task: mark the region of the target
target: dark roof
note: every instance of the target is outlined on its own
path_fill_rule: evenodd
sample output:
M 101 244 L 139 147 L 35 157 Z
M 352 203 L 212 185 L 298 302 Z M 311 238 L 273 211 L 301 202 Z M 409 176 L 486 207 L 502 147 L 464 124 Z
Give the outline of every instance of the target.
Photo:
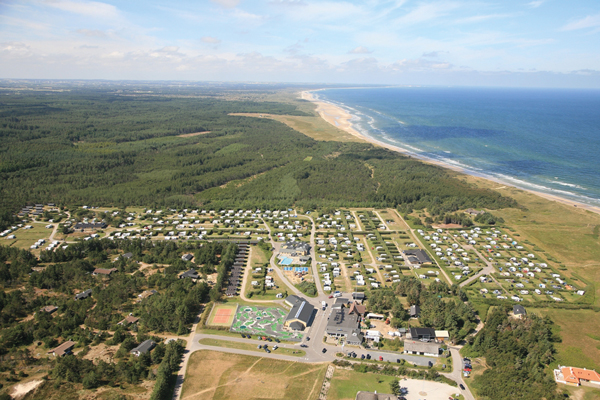
M 334 306 L 339 305 L 346 305 L 350 302 L 349 299 L 345 298 L 337 297 L 339 298 L 336 298 L 333 304 Z
M 290 322 L 289 326 L 291 329 L 296 330 L 304 330 L 305 328 L 303 324 L 298 321 L 295 321 L 291 323 Z
M 422 264 L 425 263 L 431 263 L 432 261 L 428 254 L 424 250 L 420 249 L 416 249 L 414 250 L 408 250 L 404 251 L 404 254 L 408 256 L 412 256 L 416 257 L 417 261 Z M 409 260 L 414 260 L 409 257 Z
M 436 337 L 435 334 L 435 330 L 432 328 L 416 328 L 412 327 L 410 328 L 411 338 L 414 339 L 433 339 Z
M 147 340 L 143 342 L 138 346 L 130 351 L 130 353 L 135 354 L 143 354 L 148 352 L 153 349 L 155 345 L 156 345 L 154 341 L 150 340 Z
M 294 295 L 289 295 L 285 300 L 285 302 L 289 303 L 292 306 L 296 304 L 297 302 L 301 301 L 305 300 L 304 299 L 298 296 Z
M 187 261 L 191 261 L 193 258 L 194 257 L 193 254 L 187 253 L 189 254 L 185 254 L 182 256 L 182 260 Z
M 133 254 L 130 252 L 124 254 L 120 257 L 130 259 L 133 257 Z
M 327 321 L 326 333 L 329 334 L 340 335 L 338 334 L 347 335 L 351 335 L 354 330 L 358 328 L 359 325 L 358 320 L 358 316 L 355 314 L 350 314 L 343 308 L 339 309 L 333 309 L 331 312 L 328 322 Z
M 75 300 L 79 300 L 84 299 L 92 295 L 92 290 L 90 289 L 87 290 L 81 293 L 75 295 Z
M 107 227 L 107 224 L 103 222 L 89 223 L 83 223 L 79 222 L 75 224 L 74 229 L 103 229 Z
M 286 318 L 286 321 L 293 320 L 297 320 L 302 321 L 307 326 L 310 322 L 314 309 L 312 305 L 305 300 L 301 299 L 303 300 L 295 303 Z
M 409 313 L 411 317 L 415 317 L 419 316 L 420 312 L 420 307 L 417 305 L 412 305 L 410 308 L 410 309 Z
M 199 277 L 198 273 L 195 270 L 191 269 L 187 271 L 180 274 L 179 277 L 180 279 L 187 278 L 198 279 Z
M 68 340 L 55 348 L 47 352 L 50 353 L 54 353 L 56 357 L 60 357 L 66 354 L 69 354 L 76 343 L 76 342 Z
M 527 313 L 525 309 L 522 305 L 513 305 L 513 313 L 516 315 L 527 315 Z

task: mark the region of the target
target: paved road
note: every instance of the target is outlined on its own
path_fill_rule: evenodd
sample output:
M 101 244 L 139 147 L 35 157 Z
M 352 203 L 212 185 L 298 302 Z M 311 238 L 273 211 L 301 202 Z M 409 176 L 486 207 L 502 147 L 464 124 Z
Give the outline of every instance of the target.
M 475 398 L 472 394 L 469 388 L 465 383 L 463 379 L 462 370 L 463 368 L 462 357 L 459 352 L 459 347 L 449 347 L 452 356 L 453 364 L 453 373 L 441 373 L 446 377 L 453 380 L 459 384 L 461 384 L 465 387 L 465 391 L 460 389 L 459 388 L 461 395 L 462 393 L 466 400 L 475 400 Z
M 297 357 L 278 354 L 276 349 L 269 354 L 261 350 L 244 350 L 207 345 L 199 343 L 200 340 L 206 338 L 249 344 L 256 346 L 265 344 L 265 342 L 254 338 L 250 339 L 239 337 L 212 335 L 210 334 L 195 334 L 193 339 L 189 348 L 190 353 L 202 349 L 219 351 L 265 357 L 290 361 L 311 363 L 330 362 L 337 358 L 336 353 L 342 353 L 341 347 L 325 344 L 318 340 L 305 342 L 308 348 L 301 348 L 300 344 L 274 343 L 276 342 L 267 343 L 271 349 L 273 345 L 277 344 L 281 348 L 304 350 L 307 354 L 303 357 Z M 344 352 L 348 353 L 352 351 L 356 352 L 358 356 L 356 361 L 360 361 L 360 355 L 370 354 L 372 360 L 378 360 L 380 356 L 386 361 L 396 363 L 398 359 L 403 359 L 411 363 L 421 366 L 428 366 L 430 361 L 435 362 L 436 358 L 400 354 L 381 351 L 352 348 L 346 347 Z M 323 348 L 327 349 L 326 353 L 322 353 Z
M 317 294 L 323 294 L 323 290 L 319 274 L 317 263 L 317 258 L 315 246 L 316 225 L 314 220 L 311 216 L 306 216 L 311 222 L 311 233 L 310 238 L 311 252 L 310 250 L 312 272 L 315 284 L 317 288 Z

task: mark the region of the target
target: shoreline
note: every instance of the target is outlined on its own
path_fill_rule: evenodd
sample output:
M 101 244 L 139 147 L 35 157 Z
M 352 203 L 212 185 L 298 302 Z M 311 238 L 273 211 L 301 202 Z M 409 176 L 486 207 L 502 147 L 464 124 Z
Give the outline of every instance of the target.
M 528 192 L 548 200 L 590 211 L 595 213 L 600 214 L 600 206 L 595 206 L 568 199 L 552 194 L 518 186 L 489 175 L 480 174 L 470 170 L 436 160 L 423 157 L 401 147 L 384 142 L 358 132 L 352 125 L 351 120 L 353 116 L 342 108 L 334 104 L 317 99 L 312 93 L 325 89 L 308 90 L 300 92 L 300 98 L 311 102 L 317 105 L 316 111 L 325 121 L 338 128 L 371 144 L 389 149 L 414 158 L 426 163 L 434 165 L 460 173 L 491 181 L 499 184 Z

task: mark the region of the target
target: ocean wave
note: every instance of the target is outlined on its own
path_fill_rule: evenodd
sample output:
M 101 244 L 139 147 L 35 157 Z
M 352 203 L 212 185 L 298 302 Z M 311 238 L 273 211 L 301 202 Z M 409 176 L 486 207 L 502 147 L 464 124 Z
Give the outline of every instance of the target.
M 584 187 L 576 184 L 564 182 L 556 180 L 554 180 L 549 182 L 565 186 L 579 189 L 583 190 L 587 190 L 588 189 Z
M 565 196 L 569 198 L 574 199 L 582 203 L 596 205 L 600 204 L 600 200 L 595 198 L 569 191 L 557 189 L 528 181 L 516 178 L 508 175 L 500 174 L 493 174 L 493 176 L 510 183 L 517 187 L 524 188 L 528 188 L 536 190 L 541 192 L 555 195 L 560 196 L 560 195 Z

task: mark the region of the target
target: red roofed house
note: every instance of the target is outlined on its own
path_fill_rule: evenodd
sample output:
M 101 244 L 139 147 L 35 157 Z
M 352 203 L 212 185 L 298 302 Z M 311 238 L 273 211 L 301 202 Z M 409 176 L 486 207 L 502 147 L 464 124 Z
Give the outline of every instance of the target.
M 555 370 L 555 376 L 557 381 L 563 383 L 572 384 L 580 386 L 582 382 L 596 385 L 600 386 L 600 374 L 594 370 L 590 370 L 578 368 L 570 367 L 559 366 L 559 370 Z
M 139 318 L 129 315 L 123 320 L 118 323 L 118 325 L 123 325 L 136 324 L 139 319 Z
M 96 268 L 93 272 L 92 274 L 95 275 L 103 275 L 110 276 L 110 274 L 118 270 L 116 268 L 106 269 L 100 268 Z

